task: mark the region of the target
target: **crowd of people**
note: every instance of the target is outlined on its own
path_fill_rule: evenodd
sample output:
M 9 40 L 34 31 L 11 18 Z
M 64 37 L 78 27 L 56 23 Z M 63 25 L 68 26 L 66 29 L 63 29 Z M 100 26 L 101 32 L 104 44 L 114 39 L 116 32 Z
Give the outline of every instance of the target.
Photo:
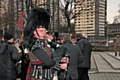
M 16 80 L 17 76 L 21 78 L 21 80 L 89 80 L 88 71 L 90 69 L 91 63 L 91 54 L 92 48 L 90 43 L 87 38 L 87 35 L 80 33 L 76 35 L 72 35 L 72 36 L 68 33 L 62 35 L 56 38 L 54 38 L 54 36 L 52 32 L 48 31 L 49 27 L 50 18 L 49 11 L 48 13 L 45 9 L 36 7 L 31 10 L 27 20 L 27 23 L 25 27 L 24 34 L 24 42 L 16 41 L 14 41 L 14 39 L 13 35 L 7 32 L 5 32 L 0 41 L 0 80 Z M 16 67 L 20 66 L 19 67 L 19 68 Z

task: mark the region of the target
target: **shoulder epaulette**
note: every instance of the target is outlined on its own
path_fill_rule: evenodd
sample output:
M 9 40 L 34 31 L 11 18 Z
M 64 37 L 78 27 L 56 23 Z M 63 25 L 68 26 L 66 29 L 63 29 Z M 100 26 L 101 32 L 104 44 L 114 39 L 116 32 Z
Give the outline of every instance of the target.
M 33 45 L 31 49 L 31 51 L 32 51 L 37 48 L 44 49 L 46 49 L 44 47 L 45 43 L 41 40 L 37 39 L 35 43 Z

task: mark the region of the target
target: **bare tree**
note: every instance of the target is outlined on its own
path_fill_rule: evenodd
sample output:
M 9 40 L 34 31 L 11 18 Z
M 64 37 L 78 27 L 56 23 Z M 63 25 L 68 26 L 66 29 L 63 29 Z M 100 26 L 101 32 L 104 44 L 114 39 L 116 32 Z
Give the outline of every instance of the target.
M 115 16 L 114 17 L 113 23 L 115 24 L 116 23 L 120 23 L 120 2 L 118 5 L 118 12 L 119 14 Z
M 118 12 L 120 16 L 120 2 L 118 5 Z
M 25 5 L 26 14 L 28 15 L 30 10 L 35 7 L 37 7 L 37 6 L 46 8 L 46 6 L 50 4 L 50 1 L 48 0 L 44 0 L 41 4 L 41 0 L 25 0 L 25 4 L 24 7 Z
M 118 15 L 114 17 L 113 24 L 118 23 L 120 23 L 120 15 Z
M 81 13 L 82 13 L 86 10 L 87 10 L 91 9 L 94 3 L 95 2 L 91 2 L 89 5 L 89 7 L 82 3 L 86 0 L 60 0 L 60 7 L 62 8 L 62 12 L 63 12 L 65 17 L 67 20 L 68 33 L 69 32 L 71 32 L 71 20 L 72 20 L 81 15 Z M 75 9 L 75 7 L 78 5 L 80 5 L 80 10 L 76 12 Z
M 9 16 L 8 13 L 8 2 L 4 0 L 1 0 L 0 3 L 0 7 L 1 5 L 0 10 L 0 29 L 3 29 L 1 30 L 7 29 L 8 24 L 9 26 L 8 21 Z M 7 5 L 4 5 L 5 4 Z
M 9 4 L 8 8 L 9 12 L 9 27 L 8 31 L 13 34 L 14 34 L 15 29 L 14 31 L 15 27 L 15 0 L 9 0 Z

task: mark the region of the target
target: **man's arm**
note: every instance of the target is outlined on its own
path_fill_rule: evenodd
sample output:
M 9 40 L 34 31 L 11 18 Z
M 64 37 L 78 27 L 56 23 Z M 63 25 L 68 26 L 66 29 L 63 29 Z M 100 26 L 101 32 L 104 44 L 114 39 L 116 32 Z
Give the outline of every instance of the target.
M 84 50 L 84 42 L 82 41 L 80 41 L 76 44 L 78 45 L 80 50 L 83 55 L 85 53 L 82 53 L 82 50 Z
M 14 62 L 18 62 L 21 58 L 21 54 L 19 53 L 18 52 L 18 51 L 15 46 L 8 46 L 12 49 L 11 56 Z

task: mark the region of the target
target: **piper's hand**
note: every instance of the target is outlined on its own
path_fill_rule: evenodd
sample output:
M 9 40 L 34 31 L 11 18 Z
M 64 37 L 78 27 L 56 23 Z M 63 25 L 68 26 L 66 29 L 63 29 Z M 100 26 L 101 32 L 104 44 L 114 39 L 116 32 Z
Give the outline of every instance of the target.
M 60 68 L 64 70 L 67 70 L 67 63 L 62 63 L 64 64 L 60 64 Z
M 64 57 L 61 59 L 61 63 L 62 62 L 68 63 L 69 62 L 69 58 L 68 57 Z
M 48 42 L 51 42 L 53 40 L 53 36 L 51 35 L 46 35 L 46 38 Z
M 19 47 L 19 44 L 15 44 L 15 46 L 18 50 Z

